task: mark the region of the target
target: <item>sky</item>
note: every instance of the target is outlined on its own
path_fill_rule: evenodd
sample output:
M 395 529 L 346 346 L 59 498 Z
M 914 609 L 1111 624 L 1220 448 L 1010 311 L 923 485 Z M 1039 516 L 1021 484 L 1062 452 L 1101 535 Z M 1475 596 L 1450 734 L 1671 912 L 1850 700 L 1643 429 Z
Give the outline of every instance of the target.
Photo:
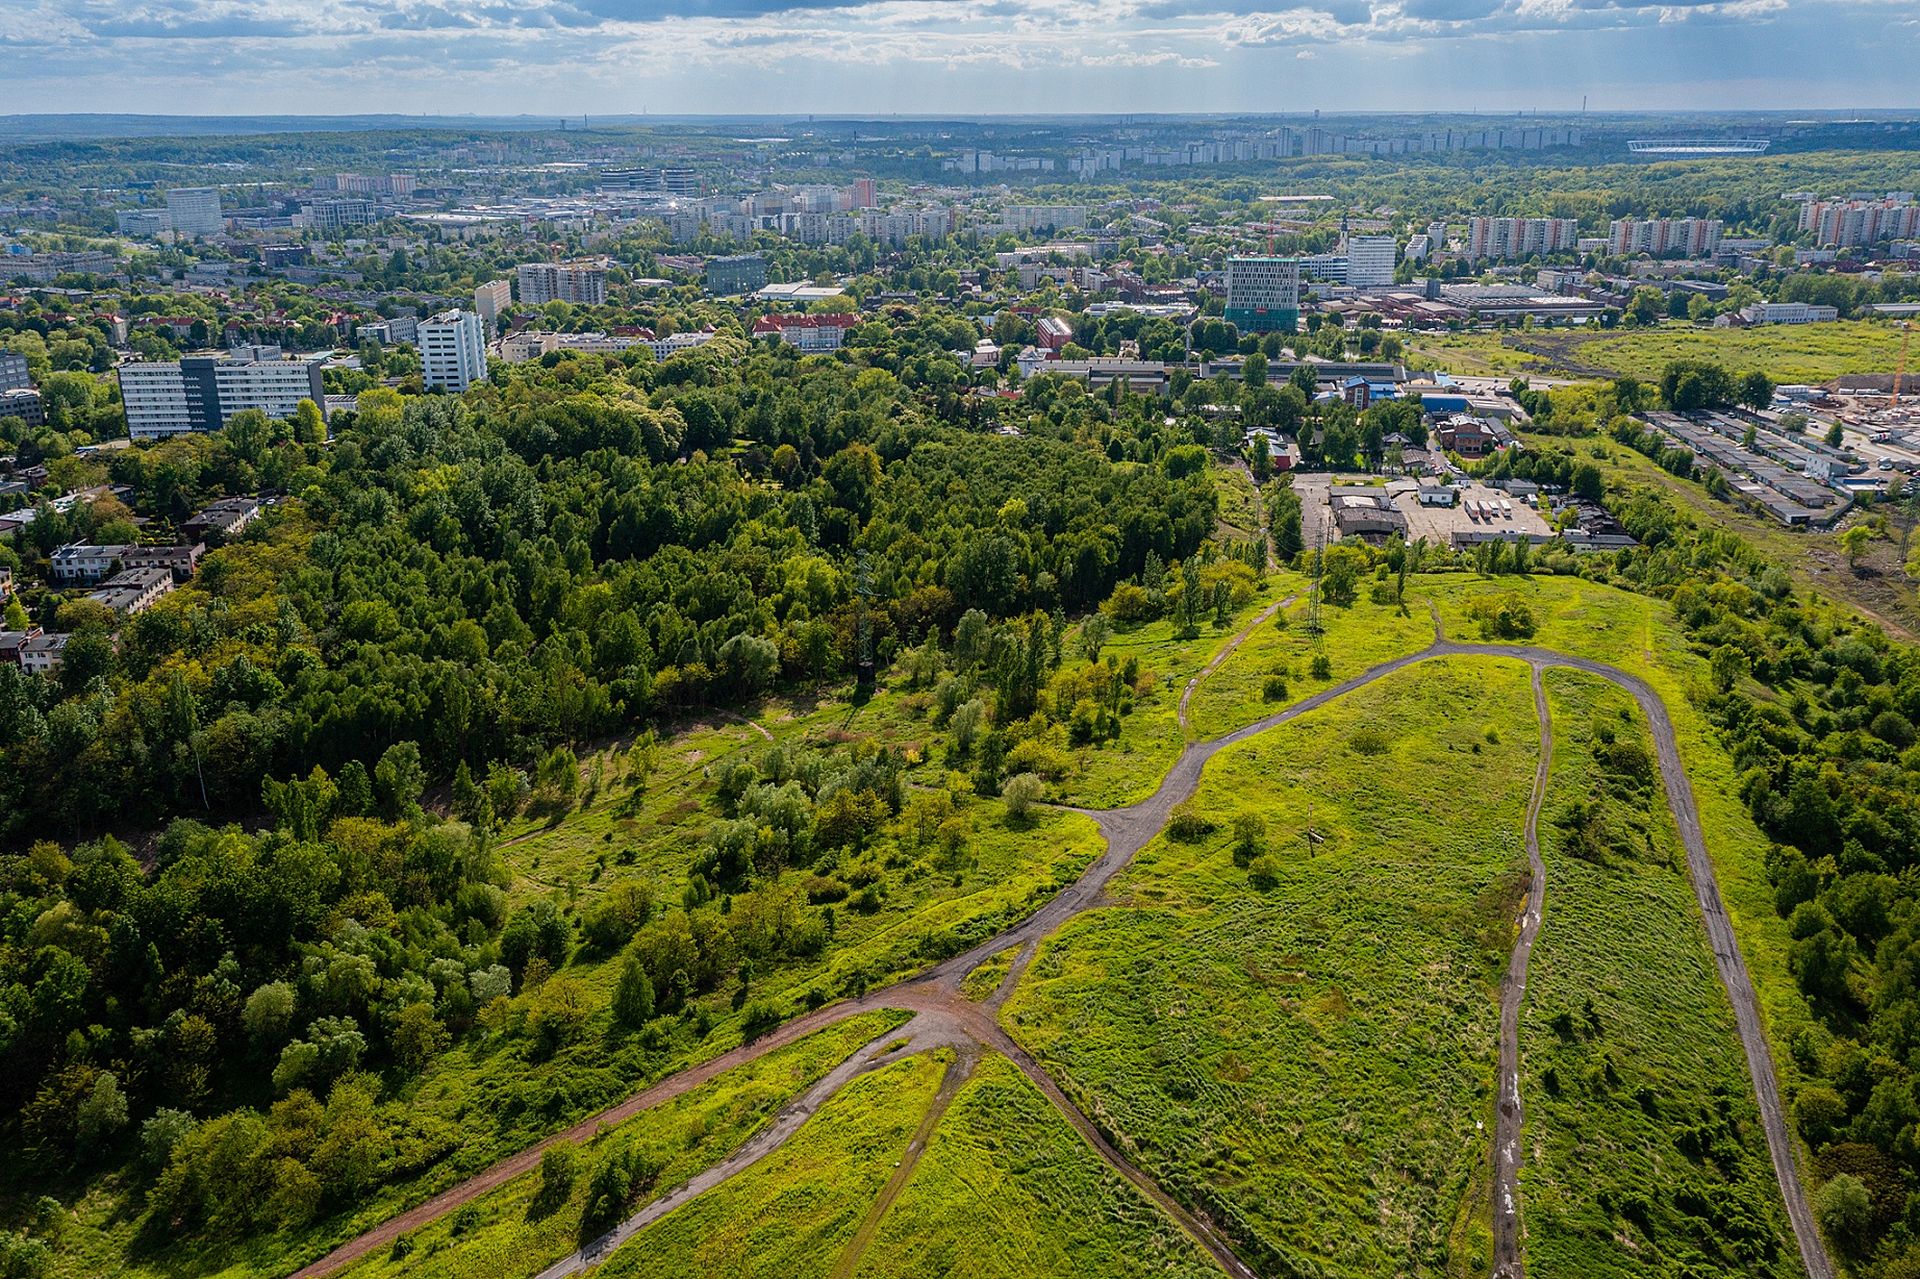
M 1905 0 L 1312 0 L 1004 0 L 0 0 L 0 113 L 125 112 L 164 114 L 867 114 L 1372 110 L 1523 111 L 1650 109 L 1907 108 L 1920 106 L 1920 4 Z

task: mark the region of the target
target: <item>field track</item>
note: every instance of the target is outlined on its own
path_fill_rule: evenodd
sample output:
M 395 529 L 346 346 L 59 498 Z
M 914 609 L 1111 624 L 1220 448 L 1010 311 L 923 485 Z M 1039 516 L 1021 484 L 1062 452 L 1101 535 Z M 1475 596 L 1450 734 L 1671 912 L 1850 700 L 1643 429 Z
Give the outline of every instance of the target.
M 1194 795 L 1205 765 L 1218 751 L 1300 717 L 1387 675 L 1438 657 L 1495 657 L 1530 665 L 1541 729 L 1541 755 L 1524 831 L 1532 873 L 1526 907 L 1501 999 L 1500 1090 L 1494 1151 L 1495 1276 L 1516 1279 L 1524 1274 L 1517 1199 L 1519 1112 L 1517 1030 L 1528 958 L 1544 905 L 1545 875 L 1538 851 L 1537 820 L 1550 760 L 1551 731 L 1539 678 L 1543 669 L 1570 668 L 1597 675 L 1632 695 L 1649 721 L 1669 806 L 1687 852 L 1688 870 L 1718 970 L 1732 1004 L 1778 1182 L 1808 1279 L 1835 1279 L 1800 1177 L 1755 994 L 1720 896 L 1670 717 L 1662 699 L 1641 679 L 1611 666 L 1540 647 L 1457 643 L 1438 633 L 1436 639 L 1419 653 L 1387 661 L 1254 723 L 1209 741 L 1189 743 L 1152 797 L 1122 809 L 1080 810 L 1098 823 L 1108 848 L 1079 878 L 1025 920 L 975 947 L 893 986 L 801 1016 L 757 1040 L 658 1082 L 618 1105 L 507 1159 L 349 1241 L 295 1273 L 292 1279 L 319 1279 L 535 1168 L 545 1148 L 558 1140 L 579 1141 L 818 1030 L 869 1010 L 912 1011 L 914 1019 L 858 1051 L 791 1103 L 732 1155 L 645 1205 L 608 1234 L 553 1264 L 540 1279 L 561 1279 L 596 1263 L 649 1223 L 778 1150 L 834 1092 L 859 1075 L 913 1052 L 949 1046 L 959 1057 L 947 1080 L 955 1087 L 982 1050 L 1001 1053 L 1018 1066 L 1100 1157 L 1166 1212 L 1234 1279 L 1256 1277 L 1212 1222 L 1189 1211 L 1128 1160 L 1031 1056 L 1000 1027 L 997 1014 L 1039 944 L 1069 920 L 1099 903 L 1106 886 L 1166 824 L 1174 807 Z M 989 958 L 1017 946 L 1017 957 L 1007 977 L 984 1003 L 975 1003 L 960 991 L 965 976 Z M 1248 626 L 1183 690 L 1179 718 L 1184 733 L 1189 695 L 1283 600 Z M 901 1162 L 907 1174 L 932 1131 L 928 1123 Z M 861 1228 L 869 1233 L 879 1225 L 878 1211 Z M 929 1117 L 936 1123 L 944 1105 L 937 1099 Z

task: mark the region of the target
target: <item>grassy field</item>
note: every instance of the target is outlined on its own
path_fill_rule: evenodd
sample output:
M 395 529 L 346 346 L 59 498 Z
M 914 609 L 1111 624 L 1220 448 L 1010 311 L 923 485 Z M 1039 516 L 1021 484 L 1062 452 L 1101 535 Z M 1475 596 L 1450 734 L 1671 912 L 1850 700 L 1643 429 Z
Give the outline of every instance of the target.
M 692 1275 L 725 1275 L 733 1279 L 810 1279 L 827 1274 L 889 1176 L 934 1094 L 951 1054 L 949 1050 L 916 1055 L 856 1080 L 831 1099 L 785 1146 L 718 1188 L 676 1209 L 621 1247 L 595 1272 L 597 1279 L 682 1278 Z
M 1011 1063 L 997 1056 L 985 1059 L 942 1120 L 906 1188 L 890 1210 L 855 1274 L 863 1279 L 1043 1279 L 1071 1275 L 1118 1279 L 1215 1279 L 1219 1273 L 1209 1257 L 1166 1216 L 1100 1160 Z
M 1189 719 L 1194 736 L 1204 741 L 1254 721 L 1318 690 L 1391 658 L 1418 651 L 1433 641 L 1433 627 L 1425 608 L 1410 585 L 1406 608 L 1371 603 L 1364 586 L 1359 599 L 1351 607 L 1322 606 L 1323 637 L 1309 636 L 1306 624 L 1307 604 L 1304 598 L 1258 628 L 1196 689 L 1189 706 Z M 1287 696 L 1271 702 L 1263 695 L 1268 676 L 1281 673 L 1287 685 Z M 1310 674 L 1315 655 L 1326 655 L 1330 675 L 1322 680 Z M 1290 586 L 1304 594 L 1304 582 Z
M 606 1151 L 644 1148 L 661 1169 L 656 1185 L 664 1191 L 732 1152 L 792 1097 L 904 1015 L 880 1012 L 849 1020 L 728 1073 L 613 1130 L 581 1150 L 582 1169 L 565 1201 L 558 1204 L 539 1204 L 540 1173 L 525 1175 L 450 1217 L 413 1233 L 406 1256 L 381 1253 L 342 1273 L 348 1279 L 525 1279 L 573 1249 L 593 1165 Z
M 1488 579 L 1463 573 L 1423 578 L 1421 589 L 1435 598 L 1452 637 L 1481 641 L 1465 618 L 1464 601 L 1476 593 L 1515 591 L 1525 598 L 1540 627 L 1531 642 L 1606 661 L 1646 680 L 1665 702 L 1692 787 L 1719 888 L 1759 998 L 1777 1072 L 1788 1087 L 1796 1076 L 1788 1045 L 1811 1022 L 1805 1001 L 1787 966 L 1789 929 L 1774 907 L 1774 890 L 1766 870 L 1770 841 L 1758 830 L 1741 796 L 1739 772 L 1696 703 L 1705 696 L 1705 660 L 1691 652 L 1663 602 L 1577 579 L 1543 576 Z
M 1458 1229 L 1469 1181 L 1488 1155 L 1497 1013 L 1494 989 L 1511 941 L 1511 916 L 1525 882 L 1519 834 L 1537 742 L 1526 672 L 1516 663 L 1452 660 L 1423 664 L 1223 754 L 1211 764 L 1194 804 L 1217 828 L 1195 844 L 1157 838 L 1112 890 L 1115 905 L 1078 918 L 1045 946 L 1005 1012 L 1009 1026 L 1147 1169 L 1226 1226 L 1260 1269 L 1332 1275 L 1441 1274 L 1479 1263 L 1485 1227 Z M 1246 813 L 1267 821 L 1249 867 L 1235 865 L 1232 819 Z M 1320 842 L 1309 851 L 1304 837 L 1309 807 Z
M 1123 806 L 1150 796 L 1180 754 L 1184 741 L 1178 718 L 1178 701 L 1188 680 L 1201 670 L 1259 610 L 1299 588 L 1298 575 L 1286 572 L 1269 575 L 1265 588 L 1223 628 L 1207 620 L 1194 640 L 1179 640 L 1175 620 L 1167 618 L 1117 631 L 1105 650 L 1123 662 L 1137 658 L 1143 670 L 1152 672 L 1151 689 L 1135 700 L 1132 713 L 1123 718 L 1118 738 L 1081 753 L 1081 771 L 1062 785 L 1058 799 L 1075 805 L 1098 808 Z
M 1549 374 L 1553 369 L 1548 360 L 1505 344 L 1501 332 L 1462 332 L 1407 334 L 1405 338 L 1408 366 L 1415 369 L 1434 369 L 1462 375 L 1506 377 Z
M 1526 1149 L 1521 1185 L 1530 1273 L 1549 1279 L 1608 1279 L 1689 1273 L 1789 1276 L 1799 1272 L 1731 1013 L 1710 953 L 1678 840 L 1652 764 L 1652 741 L 1629 695 L 1593 676 L 1552 670 L 1545 677 L 1555 730 L 1555 756 L 1540 828 L 1549 884 L 1543 929 L 1533 956 L 1520 1037 Z
M 1737 374 L 1759 369 L 1780 382 L 1823 382 L 1843 374 L 1893 372 L 1899 357 L 1900 333 L 1889 324 L 1864 321 L 1844 321 L 1804 326 L 1772 325 L 1745 329 L 1698 327 L 1686 322 L 1671 322 L 1654 329 L 1624 330 L 1576 343 L 1573 357 L 1580 362 L 1650 381 L 1657 380 L 1666 364 L 1675 359 L 1700 359 L 1722 364 Z
M 1805 326 L 1774 325 L 1745 329 L 1718 329 L 1675 320 L 1651 329 L 1522 330 L 1409 336 L 1407 340 L 1411 365 L 1471 375 L 1516 376 L 1631 376 L 1655 382 L 1668 362 L 1679 359 L 1710 360 L 1738 373 L 1758 369 L 1780 382 L 1824 382 L 1847 373 L 1892 373 L 1899 358 L 1900 334 L 1892 325 L 1867 321 L 1847 321 Z

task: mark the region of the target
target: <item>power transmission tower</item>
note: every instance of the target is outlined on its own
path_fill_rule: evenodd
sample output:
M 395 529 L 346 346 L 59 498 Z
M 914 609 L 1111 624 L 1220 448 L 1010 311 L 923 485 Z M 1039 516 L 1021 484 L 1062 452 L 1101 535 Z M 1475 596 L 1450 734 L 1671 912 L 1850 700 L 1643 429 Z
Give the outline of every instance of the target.
M 1306 623 L 1307 633 L 1316 638 L 1324 634 L 1320 611 L 1321 583 L 1327 546 L 1327 532 L 1325 518 L 1318 526 L 1318 543 L 1313 560 Z

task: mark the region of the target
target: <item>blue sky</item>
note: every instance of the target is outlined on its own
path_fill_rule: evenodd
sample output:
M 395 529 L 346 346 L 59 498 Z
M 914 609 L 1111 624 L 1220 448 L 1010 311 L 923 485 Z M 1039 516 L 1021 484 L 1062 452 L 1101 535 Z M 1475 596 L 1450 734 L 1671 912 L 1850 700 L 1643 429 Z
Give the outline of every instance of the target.
M 1913 54 L 1920 49 L 1920 4 L 1900 0 L 1312 0 L 1291 8 L 1286 0 L 817 0 L 0 0 L 0 112 L 99 111 L 199 114 L 292 113 L 964 113 L 1064 111 L 1541 110 L 1652 108 L 1912 107 L 1920 104 Z

